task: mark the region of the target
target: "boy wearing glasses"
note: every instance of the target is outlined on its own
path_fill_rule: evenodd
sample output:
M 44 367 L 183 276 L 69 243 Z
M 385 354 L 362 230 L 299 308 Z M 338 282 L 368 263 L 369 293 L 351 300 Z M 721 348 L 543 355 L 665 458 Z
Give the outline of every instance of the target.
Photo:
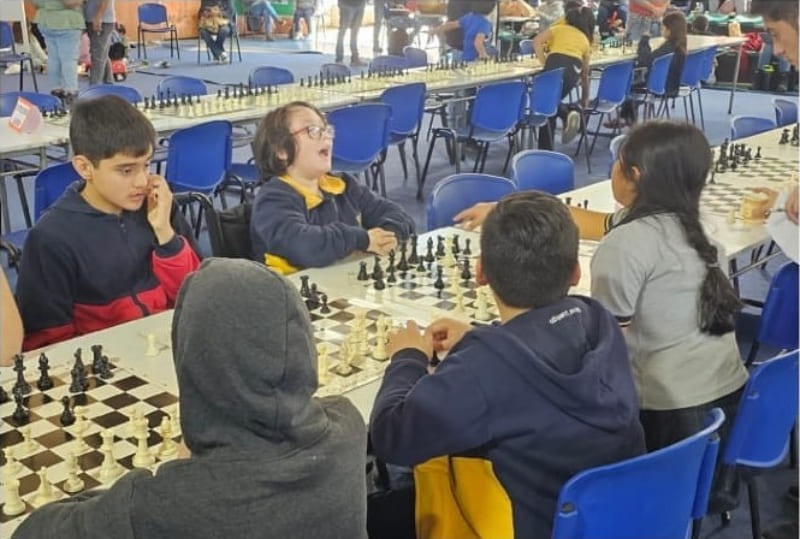
M 327 266 L 357 251 L 367 251 L 383 255 L 396 248 L 399 241 L 406 239 L 414 230 L 414 222 L 398 205 L 375 194 L 369 188 L 346 175 L 339 177 L 330 175 L 334 132 L 318 109 L 305 102 L 294 102 L 268 113 L 260 123 L 254 142 L 254 155 L 261 177 L 270 180 L 261 187 L 254 203 L 250 228 L 254 258 L 285 275 L 303 268 Z

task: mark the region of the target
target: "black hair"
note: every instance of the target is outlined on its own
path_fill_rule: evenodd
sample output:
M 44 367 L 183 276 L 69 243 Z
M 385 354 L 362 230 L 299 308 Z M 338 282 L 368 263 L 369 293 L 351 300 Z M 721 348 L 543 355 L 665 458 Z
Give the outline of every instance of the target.
M 694 18 L 691 24 L 691 28 L 693 32 L 707 32 L 709 27 L 709 19 L 705 15 L 699 14 L 694 17 Z
M 732 285 L 718 265 L 718 253 L 707 237 L 700 222 L 699 202 L 712 162 L 710 146 L 704 134 L 692 124 L 655 120 L 633 127 L 620 148 L 620 163 L 625 177 L 634 178 L 634 166 L 639 172 L 636 197 L 621 225 L 650 215 L 673 214 L 682 226 L 686 240 L 695 250 L 707 269 L 700 291 L 698 325 L 702 332 L 714 335 L 722 335 L 734 330 L 735 318 L 742 305 Z
M 155 131 L 149 120 L 129 102 L 119 96 L 107 95 L 92 99 L 80 99 L 72 105 L 69 135 L 74 154 L 85 156 L 95 167 L 102 160 L 121 154 L 136 157 L 147 155 L 154 150 L 156 137 Z
M 679 11 L 675 11 L 666 14 L 662 19 L 662 24 L 669 29 L 669 36 L 668 41 L 674 45 L 676 49 L 684 55 L 687 53 L 687 24 L 686 19 L 683 13 Z
M 302 108 L 307 108 L 313 111 L 324 121 L 325 117 L 321 111 L 311 104 L 303 101 L 295 101 L 271 111 L 262 119 L 259 125 L 252 145 L 254 158 L 262 180 L 267 180 L 272 176 L 279 176 L 286 173 L 287 169 L 294 161 L 296 150 L 296 145 L 289 126 L 291 114 L 296 110 Z M 286 154 L 285 159 L 278 156 L 282 152 Z
M 792 25 L 796 30 L 798 27 L 798 0 L 752 0 L 750 8 L 750 12 L 755 15 L 760 15 L 769 20 L 776 21 L 784 21 Z
M 583 7 L 585 3 L 581 0 L 567 0 L 564 4 L 564 9 L 565 13 L 573 9 L 579 9 Z
M 566 23 L 580 30 L 585 34 L 591 44 L 593 42 L 595 23 L 596 23 L 594 15 L 591 8 L 585 7 L 575 7 L 567 10 L 565 14 L 565 19 Z
M 565 297 L 569 289 L 572 275 L 578 262 L 578 230 L 566 206 L 557 198 L 549 194 L 537 191 L 525 191 L 504 196 L 488 215 L 482 226 L 480 242 L 482 267 L 489 285 L 498 298 L 506 305 L 517 308 L 536 308 L 551 304 Z

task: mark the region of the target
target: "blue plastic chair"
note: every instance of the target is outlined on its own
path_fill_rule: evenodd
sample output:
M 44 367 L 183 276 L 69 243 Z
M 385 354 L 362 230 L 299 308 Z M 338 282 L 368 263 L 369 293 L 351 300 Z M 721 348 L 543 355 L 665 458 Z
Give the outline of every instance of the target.
M 762 307 L 758 332 L 753 341 L 745 363 L 748 367 L 753 363 L 761 344 L 784 350 L 791 350 L 798 347 L 798 327 L 800 323 L 798 316 L 798 264 L 789 261 L 776 271 L 771 280 L 770 286 Z
M 386 192 L 384 171 L 380 157 L 388 148 L 391 106 L 381 103 L 368 103 L 334 110 L 328 114 L 327 120 L 336 130 L 333 146 L 333 160 L 332 167 L 334 171 L 356 174 L 365 173 L 366 179 L 369 183 L 369 174 L 372 173 L 372 186 L 374 190 L 379 179 L 381 194 L 385 196 Z
M 107 95 L 116 95 L 129 102 L 135 104 L 142 101 L 142 97 L 138 90 L 132 87 L 114 84 L 100 84 L 85 88 L 79 92 L 77 99 L 81 100 L 86 99 L 92 99 Z
M 534 55 L 533 39 L 524 39 L 519 42 L 519 50 L 520 54 L 525 55 Z
M 19 63 L 19 91 L 23 91 L 24 83 L 25 64 L 28 63 L 28 71 L 31 76 L 35 92 L 38 92 L 38 83 L 36 77 L 36 71 L 34 66 L 33 59 L 28 53 L 18 53 L 16 50 L 16 44 L 10 23 L 4 21 L 0 21 L 0 63 Z
M 689 109 L 691 109 L 691 120 L 694 125 L 696 122 L 693 95 L 695 91 L 699 92 L 703 66 L 705 61 L 706 52 L 702 50 L 690 53 L 686 56 L 681 74 L 680 84 L 677 97 L 682 98 L 687 123 L 689 120 Z M 701 127 L 704 128 L 704 119 L 701 112 Z
M 448 176 L 436 184 L 428 198 L 426 206 L 427 226 L 428 230 L 432 230 L 446 226 L 452 226 L 454 216 L 461 211 L 481 202 L 493 202 L 516 190 L 514 183 L 509 179 L 492 175 L 476 173 L 462 173 Z
M 515 146 L 514 136 L 525 101 L 527 88 L 523 81 L 509 81 L 491 84 L 478 88 L 470 109 L 467 125 L 463 128 L 455 129 L 444 127 L 433 129 L 425 164 L 418 186 L 417 199 L 421 201 L 424 184 L 435 144 L 439 138 L 444 138 L 448 144 L 448 150 L 453 157 L 457 173 L 460 172 L 459 144 L 469 142 L 477 144 L 479 148 L 472 172 L 483 172 L 490 143 L 507 138 L 509 147 L 503 169 L 506 170 Z
M 369 73 L 378 73 L 398 69 L 406 69 L 409 67 L 405 56 L 385 55 L 380 55 L 373 58 L 369 66 Z
M 323 78 L 336 77 L 347 77 L 351 76 L 351 71 L 349 67 L 343 64 L 331 63 L 327 63 L 322 65 L 321 70 L 321 74 Z
M 552 539 L 598 539 L 603 538 L 626 539 L 673 539 L 687 537 L 692 521 L 702 518 L 706 512 L 719 445 L 718 430 L 725 418 L 724 413 L 717 407 L 710 412 L 706 428 L 695 434 L 663 449 L 617 463 L 591 469 L 577 474 L 562 487 L 558 500 Z
M 160 98 L 166 98 L 169 96 L 175 97 L 184 95 L 199 96 L 207 95 L 208 92 L 206 83 L 201 79 L 193 77 L 176 75 L 166 77 L 160 80 L 157 86 L 156 92 Z
M 390 87 L 381 94 L 380 101 L 391 107 L 391 116 L 389 122 L 389 146 L 397 146 L 400 157 L 405 180 L 408 176 L 408 171 L 405 147 L 405 142 L 411 139 L 412 153 L 417 181 L 419 181 L 420 171 L 418 152 L 418 138 L 425 107 L 426 89 L 425 83 L 419 82 Z
M 574 162 L 569 156 L 554 151 L 542 150 L 526 150 L 514 155 L 511 165 L 511 178 L 519 191 L 532 190 L 537 190 L 556 195 L 575 189 Z
M 790 434 L 797 419 L 798 409 L 798 351 L 796 350 L 763 363 L 752 372 L 746 386 L 723 453 L 724 465 L 744 467 L 742 475 L 747 483 L 753 539 L 761 539 L 758 493 L 752 472 L 757 468 L 772 468 L 783 462 L 789 450 Z
M 177 58 L 180 59 L 180 53 L 177 29 L 175 25 L 169 23 L 167 11 L 165 5 L 154 3 L 145 3 L 138 6 L 137 45 L 137 59 L 143 50 L 145 59 L 147 58 L 147 54 L 145 34 L 150 33 L 162 34 L 169 33 L 170 45 L 170 57 L 173 57 L 173 43 L 177 54 Z
M 735 140 L 755 135 L 759 133 L 773 129 L 777 127 L 775 122 L 771 119 L 751 116 L 738 115 L 731 118 L 731 139 Z
M 6 117 L 11 115 L 16 105 L 18 98 L 21 97 L 33 104 L 43 112 L 47 112 L 61 107 L 62 103 L 60 99 L 50 94 L 45 94 L 33 92 L 21 91 L 15 91 L 13 92 L 7 92 L 0 94 L 0 116 Z
M 425 67 L 428 65 L 428 59 L 427 52 L 423 49 L 411 46 L 405 46 L 403 51 L 406 62 L 408 68 Z
M 550 130 L 550 118 L 557 115 L 562 96 L 564 67 L 541 72 L 533 77 L 528 94 L 528 108 L 524 109 L 519 125 L 523 132 L 528 130 L 528 147 L 532 147 L 536 129 L 544 126 L 548 131 L 552 140 L 553 134 Z
M 798 121 L 798 108 L 797 101 L 779 98 L 773 98 L 772 100 L 776 115 L 776 123 L 779 127 L 797 123 Z
M 657 58 L 653 61 L 649 71 L 646 86 L 647 92 L 643 101 L 645 116 L 645 120 L 649 118 L 657 118 L 664 115 L 669 119 L 669 109 L 667 102 L 666 84 L 670 65 L 674 56 L 674 52 Z
M 608 172 L 608 176 L 610 179 L 614 163 L 617 161 L 622 144 L 625 140 L 628 134 L 622 134 L 613 138 L 610 143 L 609 148 L 610 160 Z
M 588 149 L 588 154 L 592 153 L 598 136 L 615 136 L 620 129 L 614 128 L 610 134 L 600 133 L 604 118 L 614 112 L 618 113 L 620 108 L 627 98 L 630 91 L 634 66 L 634 61 L 626 61 L 609 65 L 602 70 L 596 95 L 590 102 L 585 114 L 589 116 L 599 116 L 591 145 Z M 582 136 L 578 143 L 578 152 L 584 140 Z
M 261 66 L 253 69 L 249 75 L 249 82 L 254 87 L 259 87 L 272 86 L 286 84 L 291 84 L 295 82 L 295 78 L 291 71 L 283 68 L 270 66 Z

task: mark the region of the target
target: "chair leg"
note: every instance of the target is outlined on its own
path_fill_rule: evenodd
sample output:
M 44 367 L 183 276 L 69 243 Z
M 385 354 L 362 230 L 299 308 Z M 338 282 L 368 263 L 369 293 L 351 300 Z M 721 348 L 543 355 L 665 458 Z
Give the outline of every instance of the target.
M 797 423 L 795 423 L 792 428 L 790 435 L 789 446 L 789 465 L 791 469 L 797 469 L 798 452 L 797 441 Z
M 748 355 L 745 361 L 745 367 L 749 368 L 752 364 L 758 352 L 760 344 L 755 338 L 748 353 Z
M 404 183 L 408 180 L 408 171 L 406 155 L 405 150 L 405 144 L 404 142 L 397 145 L 402 168 L 403 171 Z
M 383 163 L 378 163 L 377 167 L 378 167 L 377 175 L 380 181 L 380 192 L 384 199 L 387 195 L 386 191 L 385 172 L 383 165 Z
M 141 28 L 140 26 L 137 26 L 137 59 L 141 59 L 141 47 L 142 41 L 141 37 L 142 33 Z
M 587 117 L 582 110 L 580 115 L 581 123 L 581 127 L 582 135 L 586 140 L 587 136 L 587 127 L 586 125 L 587 121 Z M 587 173 L 591 174 L 590 152 L 588 151 L 588 147 L 585 147 L 584 149 L 587 167 Z
M 429 165 L 432 155 L 435 143 L 438 136 L 435 131 L 433 137 L 430 141 L 426 159 L 421 175 L 418 179 L 417 200 L 422 200 L 422 193 Z
M 239 38 L 237 33 L 235 36 L 235 38 L 236 42 L 238 59 L 239 59 L 240 63 L 242 62 L 242 58 L 240 44 Z
M 687 103 L 687 96 L 682 98 L 684 110 L 686 122 L 688 123 L 689 121 L 689 113 Z
M 502 171 L 504 175 L 508 168 L 512 154 L 516 146 L 515 140 L 517 139 L 513 136 L 510 136 L 508 142 L 509 146 L 508 150 Z
M 588 150 L 589 154 L 593 153 L 596 141 L 599 135 L 600 128 L 601 128 L 603 120 L 607 113 L 600 113 L 597 126 L 594 134 L 591 146 Z M 588 119 L 587 122 L 588 124 Z
M 27 228 L 31 228 L 33 224 L 32 221 L 26 193 L 24 187 L 23 179 L 21 175 L 15 175 L 14 177 L 16 182 L 20 203 L 23 213 L 23 215 Z
M 694 519 L 692 523 L 692 529 L 691 538 L 694 539 L 699 539 L 702 522 L 702 519 Z
M 488 154 L 490 144 L 491 143 L 487 142 L 484 149 L 481 159 L 481 162 L 479 170 L 480 173 L 484 173 L 485 165 Z
M 698 102 L 698 106 L 701 124 L 701 127 L 704 131 L 704 115 L 701 94 L 702 96 L 702 88 L 701 88 L 697 90 Z
M 33 58 L 29 58 L 30 68 L 30 72 L 32 77 L 32 81 L 34 86 L 34 91 L 38 93 L 38 84 L 36 76 L 36 72 L 33 60 Z
M 747 487 L 751 517 L 751 527 L 753 539 L 761 539 L 759 505 L 758 492 L 757 487 L 753 478 L 749 478 Z
M 418 151 L 418 133 L 412 137 L 413 144 L 412 142 L 412 155 L 414 162 L 415 168 L 415 172 L 417 180 L 419 183 L 420 171 L 420 167 Z

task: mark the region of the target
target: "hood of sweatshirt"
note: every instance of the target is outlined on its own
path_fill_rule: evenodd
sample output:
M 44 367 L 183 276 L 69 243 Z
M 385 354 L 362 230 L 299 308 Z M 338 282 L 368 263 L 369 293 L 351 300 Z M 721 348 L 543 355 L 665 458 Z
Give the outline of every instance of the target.
M 260 264 L 248 260 L 212 259 L 205 260 L 198 270 L 186 279 L 178 296 L 172 326 L 173 354 L 177 372 L 181 411 L 181 425 L 185 442 L 194 455 L 208 454 L 218 450 L 267 453 L 277 456 L 313 442 L 325 432 L 327 419 L 318 401 L 311 399 L 317 388 L 316 355 L 309 316 L 298 292 L 289 281 Z
M 469 332 L 464 341 L 476 339 L 497 362 L 504 362 L 541 397 L 575 420 L 609 432 L 627 428 L 638 414 L 636 393 L 624 338 L 614 317 L 596 301 L 583 296 L 570 296 L 557 303 L 523 313 L 499 327 L 481 327 Z

